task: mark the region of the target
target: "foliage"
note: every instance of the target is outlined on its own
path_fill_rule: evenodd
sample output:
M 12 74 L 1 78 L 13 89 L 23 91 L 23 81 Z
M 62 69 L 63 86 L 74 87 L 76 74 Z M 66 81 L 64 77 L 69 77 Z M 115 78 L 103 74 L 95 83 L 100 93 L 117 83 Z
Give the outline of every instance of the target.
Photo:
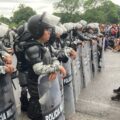
M 14 12 L 13 17 L 12 16 L 11 21 L 19 25 L 21 22 L 22 21 L 26 21 L 32 16 L 36 14 L 36 13 L 32 8 L 28 7 L 26 7 L 22 4 L 20 5 L 18 10 Z

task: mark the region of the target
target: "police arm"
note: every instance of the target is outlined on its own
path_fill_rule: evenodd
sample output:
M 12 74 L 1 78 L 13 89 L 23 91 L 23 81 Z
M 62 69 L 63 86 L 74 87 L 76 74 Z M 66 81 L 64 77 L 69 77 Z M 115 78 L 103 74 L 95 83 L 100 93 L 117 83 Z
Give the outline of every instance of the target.
M 51 64 L 47 65 L 43 64 L 40 53 L 39 48 L 36 46 L 30 48 L 26 51 L 25 55 L 26 53 L 26 57 L 28 61 L 32 64 L 34 72 L 36 72 L 34 73 L 38 75 L 45 74 L 49 74 L 54 73 L 60 71 L 64 76 L 65 74 L 65 72 L 63 70 L 62 66 L 61 66 L 57 64 Z
M 77 54 L 75 50 L 74 50 L 70 47 L 65 47 L 64 49 L 65 53 L 73 59 L 75 59 Z
M 77 58 L 76 57 L 76 52 L 70 47 L 66 47 L 62 50 L 57 50 L 52 47 L 52 51 L 57 57 L 62 51 L 63 53 L 64 54 L 60 56 L 66 55 L 69 56 L 73 59 Z

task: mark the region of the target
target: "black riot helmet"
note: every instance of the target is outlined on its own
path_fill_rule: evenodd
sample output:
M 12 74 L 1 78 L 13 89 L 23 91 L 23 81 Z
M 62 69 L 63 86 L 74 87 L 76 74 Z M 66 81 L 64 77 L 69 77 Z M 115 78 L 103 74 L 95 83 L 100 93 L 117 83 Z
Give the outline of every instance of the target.
M 53 14 L 52 17 L 47 15 L 48 14 L 44 12 L 42 15 L 35 15 L 31 17 L 28 21 L 28 29 L 29 31 L 35 39 L 36 39 L 40 38 L 43 34 L 45 29 L 48 29 L 54 26 L 52 22 L 54 22 L 54 20 L 52 21 L 51 19 L 53 18 Z M 59 17 L 57 17 L 55 16 L 54 19 L 56 17 L 58 22 L 60 19 L 57 18 Z

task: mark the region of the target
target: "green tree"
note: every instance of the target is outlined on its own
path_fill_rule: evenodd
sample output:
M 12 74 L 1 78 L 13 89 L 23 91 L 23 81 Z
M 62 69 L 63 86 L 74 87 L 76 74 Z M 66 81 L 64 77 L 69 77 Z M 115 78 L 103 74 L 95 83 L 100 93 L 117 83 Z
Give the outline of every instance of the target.
M 87 10 L 85 13 L 81 15 L 81 17 L 89 22 L 93 22 L 108 23 L 119 23 L 120 19 L 120 6 L 115 5 L 115 4 L 110 1 L 106 2 L 103 2 L 105 3 L 100 6 L 99 7 Z
M 80 20 L 81 17 L 79 16 L 84 12 L 92 9 L 96 9 L 98 7 L 103 5 L 104 3 L 110 1 L 108 0 L 62 0 L 60 1 L 56 3 L 55 2 L 55 7 L 57 11 L 58 9 L 58 16 L 60 16 L 63 23 L 64 22 L 70 22 L 68 21 L 75 22 L 76 20 Z M 88 11 L 87 15 L 88 15 L 91 21 L 92 18 L 94 17 L 91 17 L 95 15 L 91 15 Z M 94 20 L 98 20 L 99 18 L 99 22 L 101 18 L 100 16 L 96 16 L 99 17 L 94 19 Z M 98 13 L 102 14 L 102 10 L 101 12 Z M 96 14 L 96 11 L 92 11 L 95 12 Z M 57 14 L 56 12 L 55 14 Z M 92 16 L 89 16 L 90 15 Z
M 97 8 L 99 6 L 105 5 L 103 4 L 110 1 L 111 0 L 87 0 L 85 1 L 84 2 L 83 6 L 85 11 L 90 9 Z
M 10 24 L 10 20 L 7 18 L 3 16 L 0 16 L 0 22 L 4 23 L 8 25 Z
M 79 12 L 74 13 L 76 14 L 72 14 L 72 17 L 71 14 L 67 13 L 54 13 L 54 15 L 59 16 L 61 19 L 61 23 L 70 22 L 77 22 L 81 20 L 81 18 Z
M 62 0 L 56 3 L 55 4 L 55 8 L 59 10 L 61 12 L 73 14 L 74 13 L 77 11 L 78 11 L 79 8 L 81 3 L 81 0 Z
M 82 2 L 85 0 L 62 0 L 56 3 L 55 4 L 55 9 L 58 10 L 58 13 L 54 13 L 57 14 L 60 18 L 61 16 L 61 21 L 64 22 L 69 22 L 69 21 L 73 22 L 77 20 L 78 19 L 77 16 L 79 13 L 78 14 L 79 9 L 82 4 Z
M 26 7 L 22 4 L 20 5 L 18 10 L 14 12 L 13 17 L 11 19 L 12 22 L 18 25 L 21 24 L 21 21 L 26 21 L 32 16 L 36 14 L 36 13 L 32 8 L 28 7 Z

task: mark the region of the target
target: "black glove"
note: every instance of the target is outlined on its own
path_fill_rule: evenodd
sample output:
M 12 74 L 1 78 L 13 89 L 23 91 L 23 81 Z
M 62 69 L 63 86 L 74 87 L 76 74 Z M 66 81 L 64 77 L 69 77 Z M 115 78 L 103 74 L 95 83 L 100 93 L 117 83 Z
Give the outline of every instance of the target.
M 66 63 L 68 61 L 68 57 L 65 55 L 64 51 L 61 51 L 59 52 L 57 57 L 60 62 Z
M 62 39 L 66 39 L 68 35 L 68 33 L 64 33 L 59 37 Z

